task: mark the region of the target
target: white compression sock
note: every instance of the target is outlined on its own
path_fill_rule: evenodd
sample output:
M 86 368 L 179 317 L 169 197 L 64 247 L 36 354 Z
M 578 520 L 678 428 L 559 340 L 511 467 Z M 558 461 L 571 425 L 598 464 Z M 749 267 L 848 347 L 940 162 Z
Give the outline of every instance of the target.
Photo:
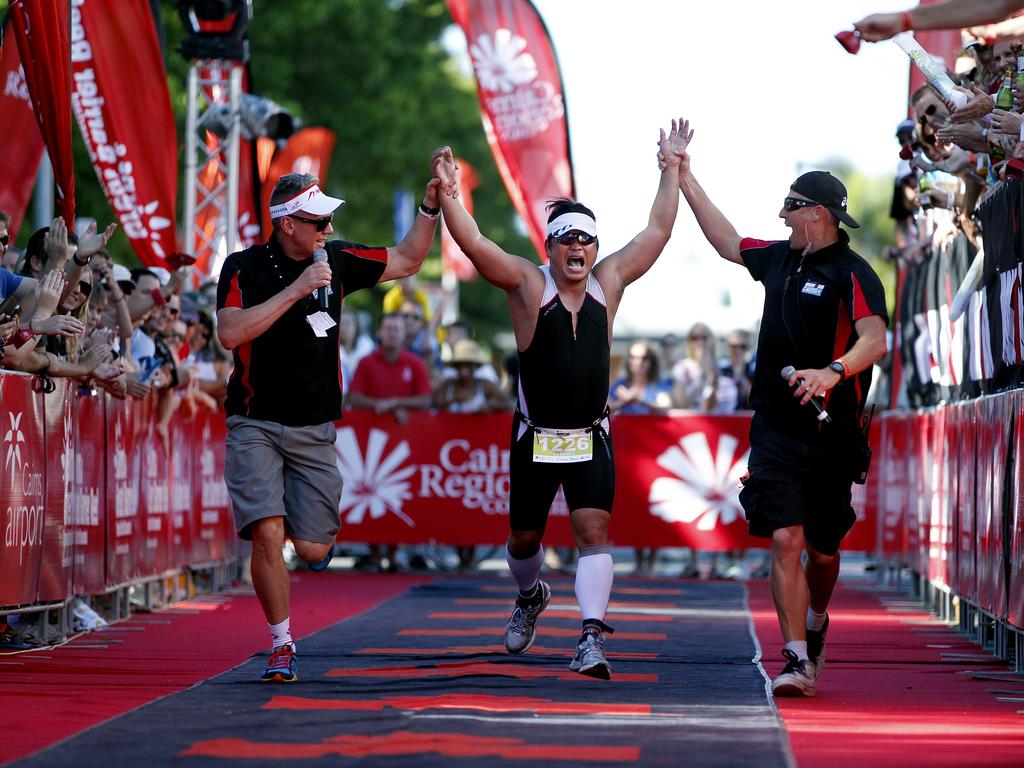
M 807 630 L 820 631 L 824 625 L 827 616 L 827 612 L 819 613 L 814 612 L 812 608 L 808 608 L 806 623 Z
M 277 648 L 283 645 L 290 643 L 294 644 L 290 632 L 290 616 L 277 624 L 268 624 L 272 638 L 273 648 Z
M 799 660 L 804 661 L 809 660 L 806 641 L 792 641 L 785 644 L 783 648 L 785 650 L 789 650 L 796 654 Z
M 539 574 L 544 561 L 544 549 L 542 544 L 534 555 L 524 559 L 517 559 L 510 552 L 506 542 L 506 559 L 508 566 L 521 594 L 531 593 L 537 583 Z
M 583 619 L 595 619 L 604 620 L 608 605 L 613 581 L 613 561 L 608 546 L 582 547 L 579 551 L 575 582 L 575 591 Z

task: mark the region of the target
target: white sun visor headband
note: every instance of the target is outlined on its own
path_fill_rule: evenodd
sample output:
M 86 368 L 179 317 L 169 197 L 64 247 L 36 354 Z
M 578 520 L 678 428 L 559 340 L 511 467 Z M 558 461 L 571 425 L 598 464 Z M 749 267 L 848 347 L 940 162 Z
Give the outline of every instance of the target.
M 596 221 L 585 214 L 577 212 L 570 212 L 561 215 L 548 223 L 547 234 L 551 237 L 557 237 L 571 231 L 580 231 L 593 237 L 597 237 Z
M 325 195 L 317 185 L 313 185 L 281 204 L 270 206 L 270 215 L 272 219 L 291 215 L 299 211 L 311 214 L 315 216 L 324 216 L 331 213 L 338 207 L 343 204 L 344 200 Z

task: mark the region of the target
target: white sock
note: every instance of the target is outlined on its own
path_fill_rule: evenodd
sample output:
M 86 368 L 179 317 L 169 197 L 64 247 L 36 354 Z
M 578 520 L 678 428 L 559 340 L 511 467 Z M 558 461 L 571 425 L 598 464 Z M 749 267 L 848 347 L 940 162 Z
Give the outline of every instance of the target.
M 808 608 L 806 622 L 806 629 L 814 631 L 820 631 L 824 625 L 827 616 L 827 612 L 817 613 L 810 608 Z
M 506 542 L 506 560 L 512 575 L 518 586 L 521 595 L 532 593 L 537 584 L 540 571 L 544 561 L 544 549 L 542 544 L 534 555 L 524 559 L 518 559 L 513 556 Z
M 291 643 L 294 645 L 290 632 L 290 616 L 277 624 L 268 624 L 272 638 L 272 644 L 274 649 L 286 644 Z
M 613 580 L 613 561 L 607 547 L 585 547 L 580 550 L 575 579 L 575 592 L 580 608 L 582 620 L 597 619 L 603 621 L 608 607 Z
M 806 641 L 793 641 L 785 643 L 783 650 L 790 650 L 802 661 L 808 661 L 809 659 Z

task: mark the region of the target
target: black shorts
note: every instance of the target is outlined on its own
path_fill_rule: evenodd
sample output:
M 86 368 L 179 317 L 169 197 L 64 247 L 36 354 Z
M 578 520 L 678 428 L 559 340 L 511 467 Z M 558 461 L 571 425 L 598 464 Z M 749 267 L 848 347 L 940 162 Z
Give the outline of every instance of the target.
M 520 423 L 518 416 L 513 419 L 510 459 L 510 529 L 517 531 L 539 531 L 545 528 L 552 503 L 561 485 L 570 511 L 584 508 L 595 508 L 611 512 L 615 489 L 615 471 L 613 447 L 610 435 L 602 428 L 594 428 L 592 433 L 594 437 L 593 457 L 590 461 L 561 464 L 533 462 L 533 429 L 526 428 L 521 438 L 517 439 Z
M 751 536 L 770 537 L 776 529 L 803 524 L 807 544 L 822 554 L 833 555 L 838 551 L 840 542 L 853 526 L 856 516 L 851 504 L 852 476 L 849 459 L 838 450 L 792 437 L 768 425 L 759 414 L 754 415 L 750 431 L 751 450 L 748 465 L 749 476 L 745 479 L 739 498 L 745 512 Z

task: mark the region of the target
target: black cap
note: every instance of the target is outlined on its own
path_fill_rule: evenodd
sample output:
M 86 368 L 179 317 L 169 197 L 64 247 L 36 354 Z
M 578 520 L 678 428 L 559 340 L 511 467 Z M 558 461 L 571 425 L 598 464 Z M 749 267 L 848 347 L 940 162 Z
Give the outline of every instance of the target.
M 802 175 L 791 185 L 791 189 L 816 203 L 825 207 L 829 210 L 843 223 L 852 228 L 859 228 L 859 224 L 847 212 L 847 191 L 844 185 L 827 171 L 810 171 Z

